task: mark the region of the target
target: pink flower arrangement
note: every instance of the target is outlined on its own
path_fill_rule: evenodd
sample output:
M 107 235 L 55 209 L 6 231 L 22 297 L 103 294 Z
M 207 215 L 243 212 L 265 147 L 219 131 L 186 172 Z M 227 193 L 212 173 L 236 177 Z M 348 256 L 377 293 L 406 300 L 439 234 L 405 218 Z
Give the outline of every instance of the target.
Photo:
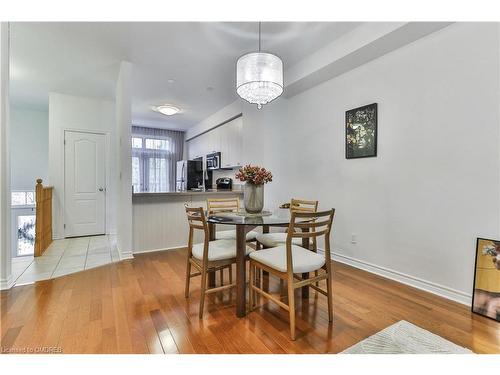
M 252 166 L 249 164 L 239 169 L 235 176 L 238 179 L 243 182 L 246 181 L 252 183 L 256 185 L 261 185 L 272 181 L 272 177 L 273 177 L 271 172 L 262 167 L 256 166 Z

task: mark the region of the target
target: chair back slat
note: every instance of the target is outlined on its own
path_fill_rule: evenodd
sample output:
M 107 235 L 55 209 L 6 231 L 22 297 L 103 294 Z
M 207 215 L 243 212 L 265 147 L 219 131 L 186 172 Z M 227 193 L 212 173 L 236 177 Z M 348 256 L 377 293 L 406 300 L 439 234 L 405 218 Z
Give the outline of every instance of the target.
M 198 212 L 187 212 L 187 215 L 190 219 L 195 220 L 200 220 L 201 222 L 202 218 L 202 217 L 200 213 Z
M 207 199 L 207 210 L 209 215 L 218 213 L 223 212 L 230 212 L 239 211 L 240 207 L 240 202 L 238 197 L 233 198 L 211 198 Z
M 290 209 L 290 211 L 297 212 L 313 212 L 317 211 L 318 203 L 318 201 L 307 200 L 291 198 Z
M 300 222 L 295 223 L 295 227 L 298 228 L 316 228 L 328 225 L 328 220 L 324 220 L 326 221 L 314 221 L 302 223 Z
M 330 216 L 332 210 L 335 211 L 335 209 L 331 209 L 331 210 L 322 211 L 310 212 L 312 213 L 304 212 L 292 212 L 292 216 L 294 216 L 297 218 L 307 218 L 313 220 L 322 217 Z
M 190 227 L 194 229 L 199 229 L 204 230 L 204 226 L 202 225 L 190 224 Z
M 291 214 L 291 218 L 287 234 L 287 243 L 291 243 L 292 238 L 316 238 L 322 236 L 329 236 L 334 217 L 335 209 L 330 209 L 330 210 L 318 212 L 297 212 L 293 211 Z
M 317 231 L 313 232 L 312 231 L 308 232 L 300 232 L 292 233 L 294 234 L 290 237 L 297 238 L 315 238 L 319 237 L 328 233 L 328 229 L 322 229 L 321 231 Z
M 205 235 L 209 236 L 208 235 L 208 226 L 205 215 L 203 207 L 189 207 L 185 205 L 186 214 L 190 228 L 197 229 L 201 229 L 205 231 Z

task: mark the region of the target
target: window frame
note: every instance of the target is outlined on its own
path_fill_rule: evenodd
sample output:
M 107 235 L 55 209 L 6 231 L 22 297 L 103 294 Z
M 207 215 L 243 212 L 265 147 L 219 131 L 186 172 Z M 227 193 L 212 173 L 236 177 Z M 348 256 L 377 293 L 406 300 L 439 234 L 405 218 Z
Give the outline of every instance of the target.
M 33 190 L 11 190 L 11 197 L 10 204 L 11 202 L 11 207 L 15 208 L 19 208 L 34 207 L 36 204 L 36 198 L 35 191 Z M 17 194 L 15 193 L 22 193 L 24 197 L 24 204 L 14 204 L 13 201 L 13 194 Z M 28 203 L 28 194 L 32 194 L 33 198 L 33 202 L 32 203 Z
M 133 184 L 134 193 L 151 192 L 149 181 L 150 176 L 149 165 L 150 159 L 165 159 L 165 168 L 166 166 L 165 174 L 166 182 L 165 180 L 166 190 L 161 192 L 168 192 L 169 190 L 168 168 L 168 164 L 173 156 L 173 153 L 170 148 L 171 146 L 171 141 L 170 137 L 160 136 L 155 136 L 143 134 L 132 134 L 132 138 L 142 138 L 142 148 L 132 147 L 131 159 L 135 157 L 139 159 L 139 191 L 135 191 L 136 184 Z M 146 148 L 146 139 L 155 140 L 164 140 L 167 144 L 167 149 L 158 149 Z
M 34 244 L 33 247 L 33 253 L 23 254 L 19 254 L 18 249 L 18 218 L 21 216 L 34 216 L 36 221 L 36 212 L 34 206 L 22 206 L 18 205 L 16 206 L 12 206 L 11 213 L 11 250 L 12 258 L 33 257 L 34 255 Z
M 134 135 L 130 138 L 132 138 L 132 143 L 131 141 L 132 147 L 132 149 L 142 149 L 143 147 L 144 142 L 144 138 L 138 136 L 134 136 Z M 141 147 L 135 147 L 134 144 L 134 139 L 140 139 L 141 141 Z

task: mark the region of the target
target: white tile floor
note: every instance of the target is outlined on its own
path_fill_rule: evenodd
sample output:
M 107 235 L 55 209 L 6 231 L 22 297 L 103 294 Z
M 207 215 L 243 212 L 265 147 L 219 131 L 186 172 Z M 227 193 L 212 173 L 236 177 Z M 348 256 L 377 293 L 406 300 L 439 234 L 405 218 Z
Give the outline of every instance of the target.
M 116 247 L 116 237 L 106 235 L 102 236 L 85 237 L 57 240 L 53 242 L 41 257 L 21 257 L 13 260 L 12 269 L 13 276 L 16 281 L 14 285 L 21 285 L 33 283 L 33 282 L 57 277 L 119 261 L 119 257 Z

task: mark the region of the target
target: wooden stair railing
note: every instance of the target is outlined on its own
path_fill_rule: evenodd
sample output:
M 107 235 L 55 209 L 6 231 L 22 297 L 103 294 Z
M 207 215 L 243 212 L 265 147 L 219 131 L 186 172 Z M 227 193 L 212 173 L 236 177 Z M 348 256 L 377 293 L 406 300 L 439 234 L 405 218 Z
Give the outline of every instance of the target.
M 52 241 L 52 195 L 53 187 L 49 186 L 44 187 L 42 184 L 42 179 L 36 179 L 37 184 L 35 188 L 36 200 L 36 213 L 35 236 L 34 257 L 41 256 L 51 243 Z

